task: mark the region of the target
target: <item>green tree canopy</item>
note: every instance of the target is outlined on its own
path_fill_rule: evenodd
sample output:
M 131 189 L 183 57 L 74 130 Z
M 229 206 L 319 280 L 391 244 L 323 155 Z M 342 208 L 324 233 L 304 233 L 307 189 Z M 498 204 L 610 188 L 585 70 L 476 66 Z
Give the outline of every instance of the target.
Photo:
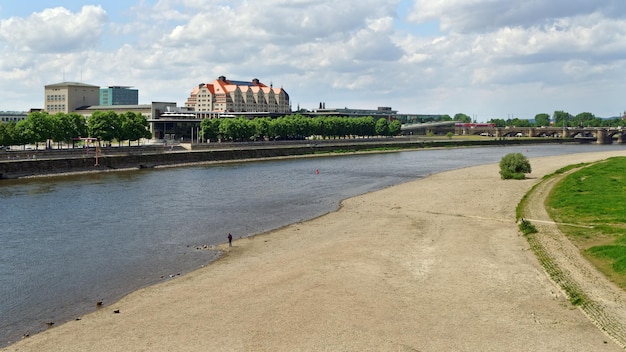
M 550 115 L 546 113 L 542 113 L 535 115 L 535 126 L 539 127 L 542 126 L 550 126 Z
M 212 119 L 206 119 L 202 120 L 200 124 L 202 136 L 209 141 L 214 140 L 221 138 L 219 126 L 222 119 L 214 118 Z
M 470 123 L 472 122 L 472 118 L 469 116 L 465 114 L 461 113 L 458 113 L 454 115 L 454 121 L 458 121 L 464 123 Z
M 572 116 L 568 113 L 564 111 L 555 111 L 553 114 L 553 119 L 555 123 L 555 126 L 561 127 L 564 126 L 570 126 L 571 120 L 572 120 Z
M 119 116 L 121 128 L 121 133 L 119 141 L 124 140 L 128 140 L 128 144 L 130 147 L 131 141 L 137 141 L 139 146 L 140 138 L 149 138 L 152 136 L 149 130 L 149 124 L 146 118 L 140 113 L 134 113 L 129 111 Z
M 112 111 L 103 112 L 101 111 L 95 111 L 88 120 L 89 133 L 91 137 L 97 138 L 99 142 L 104 141 L 110 144 L 120 133 L 121 126 L 119 123 L 117 114 Z
M 385 136 L 389 135 L 389 124 L 386 118 L 381 118 L 376 121 L 375 128 L 376 135 Z

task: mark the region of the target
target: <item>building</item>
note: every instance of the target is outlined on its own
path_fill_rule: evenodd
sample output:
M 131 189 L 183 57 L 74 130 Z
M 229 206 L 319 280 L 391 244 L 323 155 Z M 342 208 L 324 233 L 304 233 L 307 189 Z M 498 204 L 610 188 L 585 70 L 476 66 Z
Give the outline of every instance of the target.
M 5 111 L 0 111 L 0 122 L 4 123 L 8 123 L 12 122 L 16 123 L 27 118 L 28 116 L 28 112 Z
M 227 80 L 225 76 L 221 76 L 213 82 L 206 84 L 202 83 L 193 89 L 184 106 L 190 110 L 200 113 L 206 112 L 207 116 L 212 112 L 253 113 L 258 112 L 281 113 L 291 113 L 291 108 L 289 100 L 289 96 L 283 88 L 274 88 L 271 83 L 269 87 L 255 78 L 251 82 Z
M 99 105 L 103 106 L 124 105 L 138 105 L 138 90 L 127 86 L 110 86 L 107 88 L 100 88 L 99 95 Z
M 123 114 L 128 112 L 139 113 L 144 116 L 150 125 L 150 130 L 153 138 L 162 139 L 169 135 L 175 135 L 172 131 L 182 131 L 189 134 L 189 127 L 186 123 L 183 128 L 177 125 L 190 121 L 187 119 L 170 119 L 160 117 L 167 111 L 173 111 L 177 108 L 175 102 L 152 102 L 152 104 L 130 105 L 115 105 L 111 106 L 101 105 L 84 106 L 77 109 L 75 112 L 89 119 L 94 112 L 99 111 L 112 111 L 118 114 Z M 191 122 L 195 128 L 200 126 L 200 120 L 194 121 L 192 118 Z M 182 134 L 179 132 L 178 135 Z
M 81 107 L 95 105 L 99 105 L 99 86 L 96 86 L 82 83 L 72 82 L 62 82 L 45 86 L 44 110 L 52 114 L 60 112 L 67 113 L 72 112 Z

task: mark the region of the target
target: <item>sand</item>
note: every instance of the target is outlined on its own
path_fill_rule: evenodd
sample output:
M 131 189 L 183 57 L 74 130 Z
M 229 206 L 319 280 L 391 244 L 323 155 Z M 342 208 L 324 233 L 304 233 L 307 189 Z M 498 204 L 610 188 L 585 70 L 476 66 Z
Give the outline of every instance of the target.
M 294 224 L 266 234 L 235 240 L 232 248 L 221 246 L 224 256 L 210 265 L 178 278 L 134 292 L 117 302 L 108 302 L 96 312 L 22 340 L 1 351 L 424 351 L 623 351 L 618 339 L 611 338 L 580 308 L 572 306 L 561 289 L 550 280 L 515 224 L 515 208 L 522 196 L 545 175 L 565 165 L 626 154 L 622 152 L 607 152 L 531 159 L 533 173 L 524 181 L 499 180 L 498 165 L 486 165 L 447 172 L 346 200 L 340 210 L 306 222 Z M 623 292 L 600 290 L 605 308 L 613 310 L 613 324 L 621 324 Z M 602 281 L 601 286 L 612 290 L 610 283 Z M 538 199 L 533 207 L 543 207 Z

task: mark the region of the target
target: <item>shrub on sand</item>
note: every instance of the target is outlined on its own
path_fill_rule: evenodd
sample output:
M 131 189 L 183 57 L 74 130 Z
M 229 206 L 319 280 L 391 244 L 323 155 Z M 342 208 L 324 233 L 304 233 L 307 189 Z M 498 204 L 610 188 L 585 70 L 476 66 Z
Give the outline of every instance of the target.
M 500 174 L 502 179 L 525 179 L 525 174 L 532 172 L 531 166 L 528 160 L 525 156 L 520 153 L 509 153 L 502 158 L 500 162 Z

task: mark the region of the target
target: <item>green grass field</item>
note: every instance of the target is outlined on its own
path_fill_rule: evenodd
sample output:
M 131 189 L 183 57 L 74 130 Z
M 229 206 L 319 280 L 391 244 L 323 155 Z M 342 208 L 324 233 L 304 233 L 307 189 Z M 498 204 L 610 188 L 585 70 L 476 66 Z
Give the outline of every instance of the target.
M 578 246 L 587 259 L 619 286 L 626 289 L 626 157 L 617 157 L 587 166 L 567 176 L 553 189 L 546 203 L 547 210 L 556 222 L 567 224 L 584 225 L 589 227 L 561 225 L 560 229 Z

